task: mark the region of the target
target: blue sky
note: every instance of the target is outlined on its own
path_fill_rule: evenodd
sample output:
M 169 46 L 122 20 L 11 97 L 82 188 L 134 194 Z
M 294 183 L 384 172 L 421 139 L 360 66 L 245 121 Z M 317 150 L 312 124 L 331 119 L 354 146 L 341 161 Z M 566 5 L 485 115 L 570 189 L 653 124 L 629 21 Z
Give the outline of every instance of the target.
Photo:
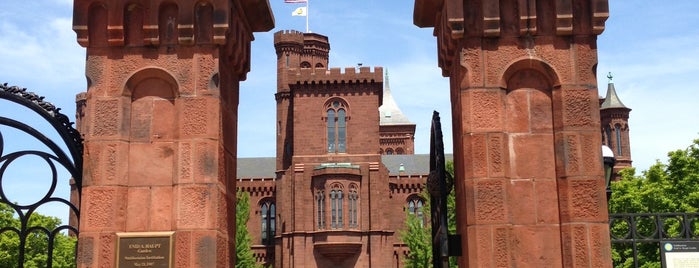
M 644 170 L 658 159 L 664 160 L 668 151 L 687 147 L 699 134 L 699 105 L 696 79 L 699 72 L 699 1 L 618 0 L 610 2 L 610 17 L 607 21 L 605 31 L 598 39 L 599 64 L 598 71 L 599 95 L 605 95 L 607 85 L 607 73 L 612 71 L 617 92 L 624 104 L 633 109 L 630 120 L 632 155 L 636 168 Z M 429 127 L 432 110 L 441 112 L 448 152 L 452 152 L 448 79 L 441 76 L 436 60 L 436 42 L 431 29 L 420 29 L 412 24 L 413 1 L 356 0 L 348 1 L 310 1 L 310 31 L 328 36 L 331 42 L 330 67 L 352 67 L 360 63 L 366 66 L 382 66 L 389 70 L 392 92 L 403 112 L 418 125 L 415 141 L 417 153 L 427 153 L 429 148 Z M 50 0 L 16 1 L 0 1 L 0 82 L 26 87 L 62 108 L 65 114 L 73 116 L 75 95 L 86 89 L 84 70 L 85 50 L 78 45 L 71 27 L 72 17 L 72 0 Z M 286 29 L 305 30 L 305 17 L 291 17 L 291 12 L 301 4 L 284 4 L 282 0 L 271 0 L 277 27 L 266 33 L 256 33 L 252 48 L 251 72 L 241 86 L 239 141 L 239 157 L 275 156 L 275 123 L 276 58 L 273 45 L 273 32 Z M 17 110 L 3 103 L 0 107 L 0 115 L 14 114 Z

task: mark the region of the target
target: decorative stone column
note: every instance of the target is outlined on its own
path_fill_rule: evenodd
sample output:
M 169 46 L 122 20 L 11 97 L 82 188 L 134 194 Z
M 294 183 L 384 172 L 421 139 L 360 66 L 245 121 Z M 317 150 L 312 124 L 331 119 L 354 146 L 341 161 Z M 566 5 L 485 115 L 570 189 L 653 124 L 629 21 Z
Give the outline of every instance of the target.
M 163 1 L 157 0 L 137 2 L 76 0 L 74 4 L 74 27 L 79 44 L 87 48 L 86 71 L 88 86 L 80 120 L 85 139 L 84 174 L 81 203 L 78 267 L 111 267 L 142 257 L 148 262 L 168 262 L 175 267 L 233 267 L 235 262 L 235 199 L 237 115 L 239 81 L 244 80 L 249 68 L 249 44 L 253 39 L 252 32 L 269 30 L 274 27 L 269 4 L 260 5 L 257 1 Z M 171 240 L 172 255 L 139 253 L 131 257 L 124 249 L 117 254 L 117 245 L 122 239 L 134 235 L 143 237 L 141 246 L 156 243 L 163 236 Z
M 470 1 L 454 0 L 436 1 L 416 0 L 414 22 L 418 27 L 433 27 L 437 38 L 439 63 L 444 75 L 450 78 L 453 121 L 457 203 L 457 232 L 462 235 L 463 256 L 460 260 L 460 267 L 611 267 L 610 245 L 601 152 L 599 105 L 595 71 L 597 62 L 596 37 L 603 31 L 608 12 L 607 0 Z

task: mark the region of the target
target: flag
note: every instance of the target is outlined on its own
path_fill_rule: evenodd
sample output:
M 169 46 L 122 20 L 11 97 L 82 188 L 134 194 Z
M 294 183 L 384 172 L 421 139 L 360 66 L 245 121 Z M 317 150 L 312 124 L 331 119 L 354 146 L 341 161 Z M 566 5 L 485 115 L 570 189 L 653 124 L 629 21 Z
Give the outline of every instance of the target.
M 305 3 L 308 1 L 306 0 L 284 0 L 284 3 Z
M 299 7 L 292 12 L 292 16 L 305 16 L 307 15 L 307 11 L 306 7 Z

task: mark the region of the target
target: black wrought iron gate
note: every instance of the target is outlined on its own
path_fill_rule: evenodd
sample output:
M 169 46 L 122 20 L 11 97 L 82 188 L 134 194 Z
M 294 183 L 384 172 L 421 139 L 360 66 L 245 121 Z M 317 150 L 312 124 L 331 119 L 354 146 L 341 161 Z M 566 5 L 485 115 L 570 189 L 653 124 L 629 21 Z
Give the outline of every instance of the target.
M 0 248 L 0 252 L 7 263 L 0 264 L 0 266 L 10 265 L 9 267 L 24 267 L 32 256 L 31 266 L 56 267 L 54 255 L 57 238 L 74 237 L 78 232 L 80 190 L 82 185 L 82 139 L 66 115 L 62 114 L 59 109 L 41 97 L 23 88 L 1 84 L 0 89 L 0 105 L 7 107 L 13 103 L 26 108 L 45 120 L 55 131 L 55 135 L 46 135 L 32 126 L 34 122 L 22 122 L 16 119 L 22 111 L 11 113 L 12 119 L 0 113 L 0 212 L 5 212 L 5 218 L 0 217 L 0 241 L 13 241 L 18 243 L 6 243 Z M 8 180 L 30 181 L 37 178 L 15 174 L 11 171 L 31 169 L 39 166 L 47 167 L 52 178 L 47 192 L 34 192 L 28 189 L 22 189 L 20 193 L 7 191 Z M 67 223 L 53 224 L 53 226 L 42 226 L 37 223 L 37 209 L 58 203 L 67 206 L 71 220 Z M 69 175 L 73 182 L 72 198 L 57 196 L 56 189 L 60 178 Z M 24 143 L 32 139 L 43 149 L 14 149 L 13 143 Z M 23 195 L 36 196 L 36 202 L 30 203 L 19 202 L 15 197 Z M 8 135 L 3 135 L 3 130 L 12 133 L 20 133 L 24 139 L 18 139 Z M 38 162 L 34 165 L 26 166 L 26 159 Z M 74 262 L 75 246 L 73 246 L 71 254 Z M 7 214 L 12 214 L 12 219 L 8 219 Z

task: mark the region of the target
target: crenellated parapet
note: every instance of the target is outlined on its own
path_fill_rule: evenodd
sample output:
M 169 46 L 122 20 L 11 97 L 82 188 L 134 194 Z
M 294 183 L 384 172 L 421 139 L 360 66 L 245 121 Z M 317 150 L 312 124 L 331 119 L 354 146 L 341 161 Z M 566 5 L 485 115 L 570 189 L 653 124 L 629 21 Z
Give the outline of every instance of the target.
M 374 67 L 373 72 L 370 67 L 361 67 L 359 68 L 349 67 L 344 69 L 338 68 L 331 68 L 327 70 L 299 69 L 292 69 L 288 70 L 288 75 L 290 84 L 334 84 L 353 83 L 357 84 L 362 83 L 376 83 L 382 86 L 383 80 L 383 67 Z
M 77 33 L 78 43 L 84 47 L 121 46 L 154 46 L 163 45 L 226 44 L 226 34 L 231 26 L 231 16 L 239 16 L 239 14 L 231 14 L 231 10 L 240 10 L 246 14 L 248 19 L 247 26 L 250 32 L 266 31 L 273 28 L 274 22 L 269 5 L 259 5 L 255 0 L 248 0 L 236 2 L 221 0 L 187 1 L 155 0 L 135 1 L 74 0 L 74 10 L 73 29 Z
M 274 45 L 278 56 L 284 53 L 296 53 L 300 54 L 303 50 L 304 40 L 304 34 L 301 32 L 293 30 L 282 30 L 274 33 Z

